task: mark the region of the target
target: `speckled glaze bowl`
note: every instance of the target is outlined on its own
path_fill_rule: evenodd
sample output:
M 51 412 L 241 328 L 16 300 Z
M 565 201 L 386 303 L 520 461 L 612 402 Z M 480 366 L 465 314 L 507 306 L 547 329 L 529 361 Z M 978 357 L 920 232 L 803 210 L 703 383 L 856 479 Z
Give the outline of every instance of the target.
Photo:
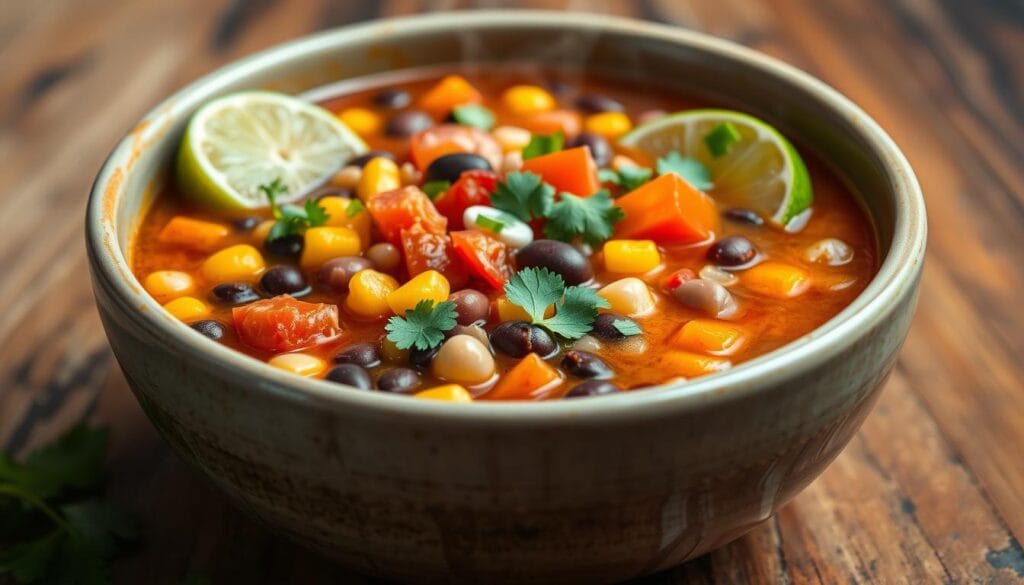
M 673 566 L 732 540 L 760 522 L 815 478 L 846 444 L 869 411 L 905 337 L 913 311 L 926 241 L 925 209 L 913 171 L 892 141 L 866 114 L 826 85 L 775 60 L 723 41 L 675 28 L 626 20 L 568 13 L 472 12 L 380 21 L 323 33 L 260 53 L 198 80 L 159 105 L 116 147 L 97 177 L 87 212 L 87 241 L 97 303 L 112 348 L 141 406 L 165 438 L 238 506 L 276 530 L 361 572 L 409 582 L 607 583 Z M 801 146 L 829 159 L 862 197 L 877 228 L 883 262 L 876 278 L 854 303 L 821 328 L 779 350 L 723 373 L 686 383 L 620 395 L 549 403 L 438 403 L 351 389 L 290 375 L 210 341 L 166 315 L 132 276 L 125 255 L 139 218 L 165 177 L 188 117 L 202 103 L 224 93 L 257 87 L 300 93 L 334 81 L 405 68 L 464 62 L 490 63 L 508 60 L 533 61 L 629 75 L 635 82 L 677 80 L 681 90 L 766 117 Z

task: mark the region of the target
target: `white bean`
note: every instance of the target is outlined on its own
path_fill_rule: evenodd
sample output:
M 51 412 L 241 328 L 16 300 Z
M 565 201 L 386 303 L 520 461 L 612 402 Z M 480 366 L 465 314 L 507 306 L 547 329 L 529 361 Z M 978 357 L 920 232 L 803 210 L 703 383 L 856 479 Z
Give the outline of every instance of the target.
M 478 205 L 467 208 L 464 213 L 463 220 L 467 229 L 481 229 L 492 233 L 509 247 L 515 249 L 522 248 L 533 241 L 533 231 L 528 224 L 500 210 L 488 206 Z M 500 230 L 496 232 L 486 225 L 477 222 L 480 216 L 502 223 Z
M 817 241 L 805 250 L 805 258 L 811 262 L 822 263 L 834 266 L 844 265 L 848 263 L 852 260 L 854 253 L 852 248 L 842 240 L 834 238 L 828 238 Z

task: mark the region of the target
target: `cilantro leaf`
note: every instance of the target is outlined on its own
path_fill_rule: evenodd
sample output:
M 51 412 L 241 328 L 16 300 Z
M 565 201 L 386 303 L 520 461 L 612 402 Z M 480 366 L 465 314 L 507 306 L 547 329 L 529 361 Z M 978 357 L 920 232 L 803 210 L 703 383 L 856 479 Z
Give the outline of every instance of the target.
M 561 131 L 548 135 L 533 135 L 527 145 L 522 151 L 522 156 L 524 160 L 560 151 L 563 149 L 565 140 Z
M 474 127 L 484 131 L 488 131 L 495 125 L 495 117 L 493 113 L 485 107 L 478 104 L 468 104 L 455 107 L 452 111 L 452 118 L 459 124 Z
M 367 209 L 360 199 L 356 198 L 352 198 L 349 202 L 346 208 L 346 216 L 350 218 L 354 217 Z
M 318 202 L 311 199 L 305 201 L 304 207 L 307 224 L 310 227 L 320 226 L 326 223 L 330 219 L 330 215 L 327 212 L 326 208 L 322 207 Z
M 5 454 L 0 453 L 0 485 L 6 483 L 15 485 L 44 499 L 59 495 L 67 489 L 89 490 L 95 488 L 102 480 L 104 456 L 110 433 L 104 429 L 92 429 L 79 424 L 63 435 L 53 443 L 42 447 L 29 454 L 21 465 Z
M 706 166 L 696 159 L 691 157 L 685 157 L 674 151 L 656 161 L 658 174 L 675 173 L 698 189 L 704 191 L 710 189 L 713 185 L 709 171 Z
M 719 158 L 729 152 L 734 144 L 738 143 L 742 138 L 741 134 L 734 124 L 730 122 L 721 122 L 704 136 L 703 140 L 709 151 L 714 158 Z
M 421 350 L 426 350 L 440 345 L 444 338 L 444 333 L 457 325 L 457 314 L 454 301 L 444 301 L 436 305 L 430 300 L 421 300 L 414 309 L 406 310 L 405 317 L 393 316 L 386 323 L 387 338 L 394 343 L 400 349 L 408 349 L 412 347 Z
M 599 180 L 603 183 L 611 183 L 615 185 L 622 186 L 627 192 L 635 189 L 649 181 L 653 174 L 653 170 L 649 168 L 636 166 L 636 167 L 627 166 L 622 168 L 617 171 L 612 169 L 603 169 L 599 170 Z
M 617 171 L 610 168 L 603 168 L 598 170 L 598 178 L 601 183 L 611 183 L 617 185 L 621 185 L 621 180 Z
M 622 209 L 613 203 L 607 190 L 603 190 L 585 198 L 563 192 L 546 216 L 548 220 L 544 227 L 545 236 L 568 242 L 578 237 L 592 245 L 598 245 L 612 236 L 614 225 L 624 217 Z
M 627 336 L 637 335 L 643 332 L 642 330 L 636 322 L 630 319 L 617 319 L 612 322 L 612 326 L 622 335 Z
M 571 286 L 566 289 L 562 298 L 555 305 L 555 314 L 551 317 L 537 323 L 552 332 L 568 339 L 577 339 L 588 333 L 592 328 L 593 323 L 597 316 L 599 308 L 610 308 L 610 303 L 598 295 L 594 289 L 581 286 Z
M 280 177 L 276 177 L 271 183 L 259 185 L 258 189 L 266 195 L 272 214 L 275 219 L 282 219 L 283 217 L 277 203 L 277 197 L 284 194 L 287 190 Z
M 523 308 L 535 323 L 543 320 L 548 307 L 560 299 L 564 293 L 565 289 L 564 281 L 560 275 L 544 268 L 531 268 L 523 269 L 514 274 L 504 286 L 504 291 L 508 301 Z
M 268 233 L 267 240 L 272 241 L 290 235 L 302 234 L 307 228 L 323 225 L 330 219 L 330 215 L 317 201 L 307 200 L 302 207 L 291 205 L 278 205 L 277 198 L 287 190 L 279 176 L 268 184 L 259 185 L 259 189 L 267 196 L 270 206 L 272 215 L 276 221 Z
M 451 187 L 451 182 L 446 180 L 435 180 L 426 182 L 422 187 L 422 191 L 432 200 L 436 200 L 441 195 Z
M 491 196 L 490 200 L 493 207 L 506 212 L 527 223 L 534 217 L 544 217 L 549 213 L 554 201 L 555 189 L 542 181 L 540 175 L 528 172 L 510 172 L 503 182 L 498 183 L 496 190 Z
M 545 268 L 531 268 L 518 271 L 505 285 L 504 290 L 508 301 L 521 307 L 530 315 L 532 323 L 541 326 L 553 333 L 568 339 L 578 339 L 590 331 L 597 316 L 599 308 L 606 308 L 610 306 L 606 300 L 598 296 L 595 290 L 581 286 L 573 286 L 566 288 L 561 276 Z M 546 309 L 553 304 L 556 312 L 550 317 L 545 317 Z

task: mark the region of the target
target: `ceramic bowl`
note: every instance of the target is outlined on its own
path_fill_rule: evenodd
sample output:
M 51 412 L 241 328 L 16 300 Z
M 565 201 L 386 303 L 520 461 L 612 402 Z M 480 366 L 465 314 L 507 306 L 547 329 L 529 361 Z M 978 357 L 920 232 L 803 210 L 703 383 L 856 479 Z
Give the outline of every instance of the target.
M 113 351 L 141 406 L 165 439 L 239 507 L 276 530 L 361 572 L 409 582 L 612 582 L 667 568 L 728 542 L 764 520 L 818 475 L 846 444 L 869 411 L 905 337 L 913 313 L 926 240 L 924 203 L 910 166 L 888 136 L 862 110 L 818 80 L 770 58 L 725 41 L 671 27 L 613 18 L 568 13 L 470 12 L 378 21 L 317 34 L 252 56 L 198 80 L 160 104 L 116 147 L 97 177 L 87 211 L 87 240 L 97 305 Z M 685 383 L 607 397 L 546 403 L 437 403 L 357 390 L 290 375 L 210 341 L 171 318 L 143 290 L 126 263 L 126 251 L 141 214 L 163 182 L 189 115 L 210 98 L 240 89 L 265 88 L 298 93 L 335 81 L 408 68 L 461 63 L 501 63 L 512 59 L 629 76 L 637 82 L 674 80 L 684 91 L 760 115 L 832 164 L 861 196 L 877 229 L 883 264 L 863 294 L 827 324 L 783 348 L 723 373 Z

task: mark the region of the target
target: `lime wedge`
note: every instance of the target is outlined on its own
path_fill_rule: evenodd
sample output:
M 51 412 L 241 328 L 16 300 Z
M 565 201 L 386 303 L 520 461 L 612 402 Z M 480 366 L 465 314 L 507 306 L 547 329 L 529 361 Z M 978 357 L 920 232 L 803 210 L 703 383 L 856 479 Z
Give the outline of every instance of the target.
M 179 187 L 184 194 L 205 206 L 227 211 L 263 207 L 269 203 L 258 187 L 279 177 L 288 190 L 280 201 L 293 201 L 302 197 L 328 179 L 351 158 L 366 151 L 368 147 L 356 134 L 330 112 L 316 105 L 284 94 L 256 91 L 232 94 L 213 100 L 199 109 L 190 121 L 177 153 L 177 176 Z
M 774 224 L 794 230 L 801 228 L 806 221 L 814 197 L 807 168 L 792 144 L 770 125 L 752 116 L 735 111 L 715 109 L 697 109 L 666 115 L 638 127 L 618 140 L 622 146 L 660 158 L 673 151 L 698 160 L 710 170 L 712 186 L 707 192 L 724 205 L 750 208 L 771 219 Z

